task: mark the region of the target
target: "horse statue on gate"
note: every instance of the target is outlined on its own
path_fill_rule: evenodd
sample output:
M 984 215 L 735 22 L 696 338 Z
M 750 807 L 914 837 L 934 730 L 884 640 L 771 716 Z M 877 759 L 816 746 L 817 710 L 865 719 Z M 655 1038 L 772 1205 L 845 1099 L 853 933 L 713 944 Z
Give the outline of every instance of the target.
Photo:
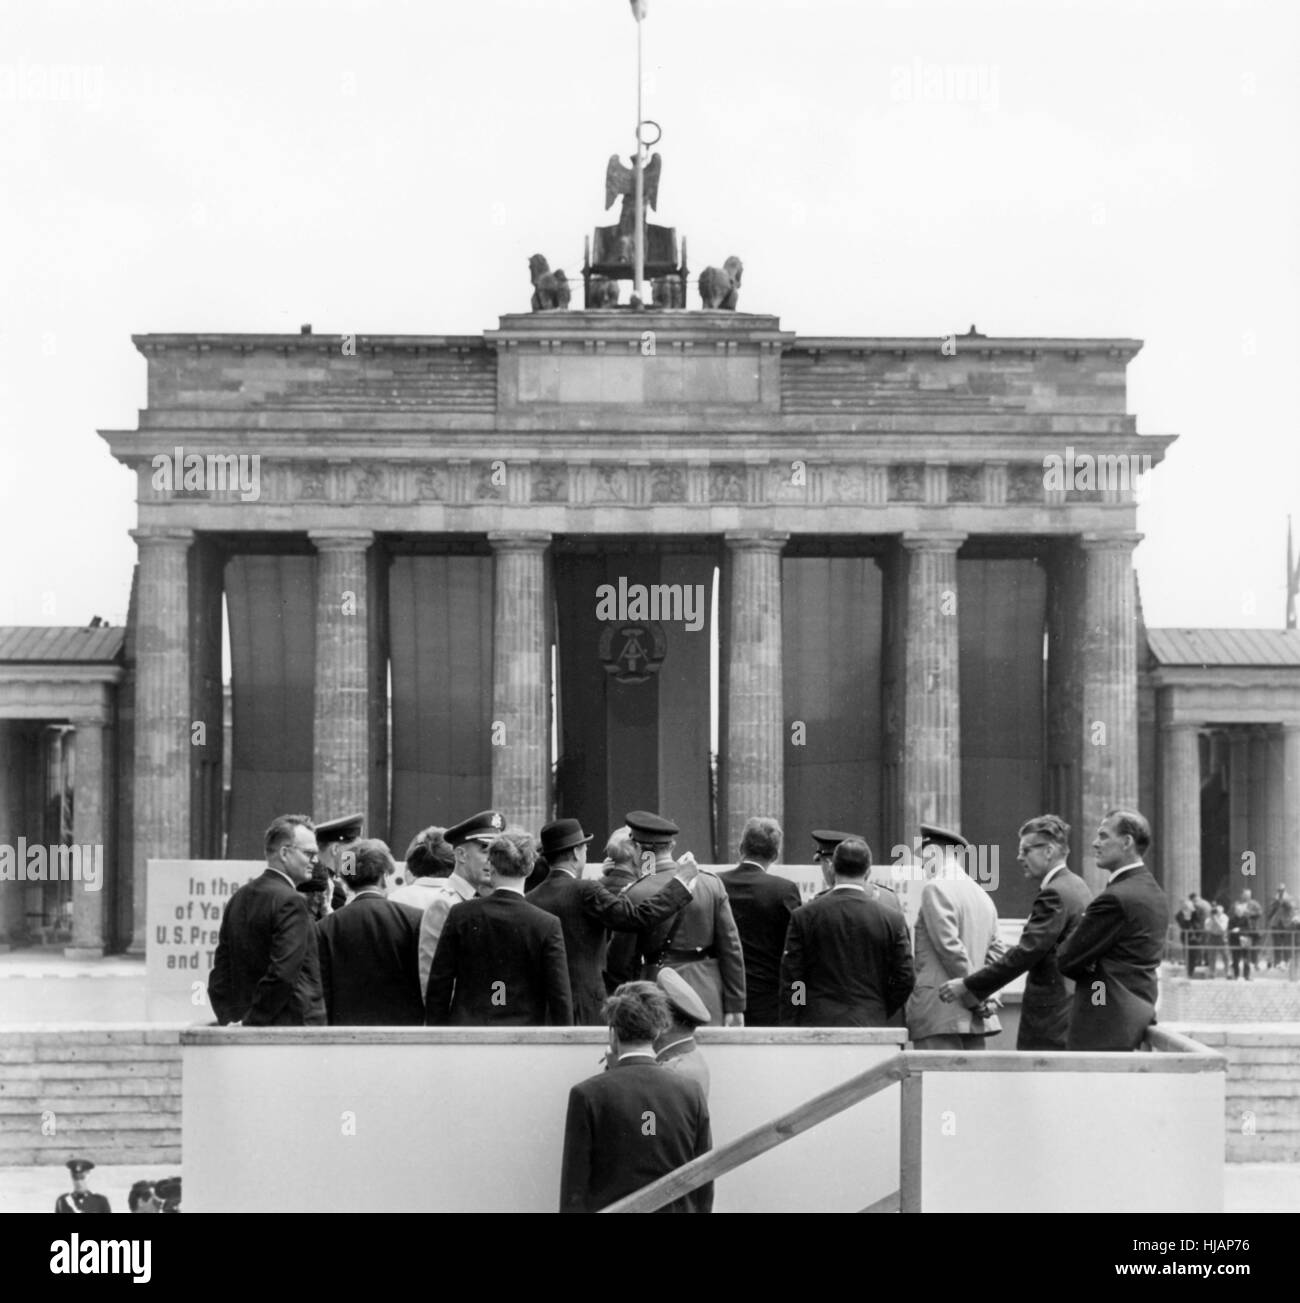
M 739 258 L 732 256 L 725 261 L 722 269 L 711 266 L 704 269 L 699 278 L 699 291 L 704 309 L 735 310 L 743 271 L 743 264 Z
M 531 301 L 531 311 L 562 310 L 569 308 L 570 294 L 567 278 L 562 268 L 551 273 L 546 257 L 535 253 L 529 260 L 530 276 L 534 290 Z

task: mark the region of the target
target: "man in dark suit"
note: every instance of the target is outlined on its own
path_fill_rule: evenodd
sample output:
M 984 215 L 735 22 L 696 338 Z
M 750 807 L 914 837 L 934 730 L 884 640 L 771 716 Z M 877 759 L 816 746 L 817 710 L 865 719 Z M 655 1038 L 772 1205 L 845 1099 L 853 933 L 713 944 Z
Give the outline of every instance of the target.
M 746 990 L 746 1026 L 772 1026 L 779 1024 L 779 982 L 781 958 L 791 917 L 802 901 L 797 884 L 768 872 L 781 853 L 782 831 L 775 819 L 751 816 L 744 827 L 740 843 L 740 862 L 736 869 L 717 875 L 724 885 L 740 937 L 744 959 Z
M 316 929 L 311 920 L 306 898 L 295 889 L 310 878 L 318 854 L 313 825 L 305 815 L 284 815 L 273 821 L 264 837 L 267 871 L 237 890 L 227 904 L 221 919 L 218 943 L 208 986 L 209 999 L 220 1023 L 253 1026 L 323 1025 L 326 1020 L 319 970 Z
M 852 837 L 837 845 L 832 860 L 834 886 L 792 914 L 780 970 L 780 1020 L 783 1025 L 815 1027 L 885 1027 L 893 1014 L 905 1004 L 915 982 L 911 946 L 902 912 L 868 896 L 865 884 L 872 857 L 866 842 Z
M 534 840 L 523 831 L 507 829 L 490 844 L 487 851 L 493 889 L 486 897 L 469 900 L 449 912 L 435 951 L 425 1001 L 427 1025 L 573 1025 L 573 1012 L 561 921 L 523 899 L 523 886 L 534 865 Z
M 619 987 L 605 1005 L 611 1041 L 610 1069 L 573 1086 L 569 1095 L 564 1140 L 560 1201 L 560 1212 L 596 1212 L 647 1185 L 711 1149 L 710 1119 L 704 1092 L 698 1081 L 655 1062 L 654 1040 L 671 1025 L 666 998 L 652 982 L 632 982 Z M 710 1212 L 714 1201 L 711 1182 L 663 1207 L 664 1212 Z
M 576 1025 L 604 1025 L 602 1006 L 606 996 L 603 974 L 609 946 L 609 931 L 635 932 L 673 917 L 691 898 L 690 886 L 700 871 L 692 861 L 679 867 L 667 888 L 642 902 L 611 892 L 602 881 L 582 878 L 590 835 L 585 835 L 578 819 L 559 819 L 541 829 L 541 848 L 550 871 L 540 886 L 525 894 L 527 902 L 559 918 L 563 932 Z
M 322 984 L 328 1021 L 332 1025 L 424 1025 L 424 1002 L 419 983 L 418 949 L 422 910 L 384 898 L 384 879 L 396 870 L 389 848 L 380 840 L 363 840 L 351 845 L 339 875 L 350 897 L 345 906 L 322 920 L 317 929 Z
M 1074 984 L 1060 974 L 1057 963 L 1057 950 L 1076 927 L 1093 895 L 1084 881 L 1067 868 L 1069 825 L 1050 813 L 1030 820 L 1020 826 L 1018 859 L 1027 877 L 1041 884 L 1018 943 L 999 958 L 966 977 L 949 980 L 939 995 L 945 1002 L 956 999 L 971 1007 L 984 1001 L 1021 973 L 1027 973 L 1017 1039 L 1018 1051 L 1066 1050 Z
M 1157 970 L 1163 956 L 1170 913 L 1169 901 L 1142 860 L 1152 838 L 1147 820 L 1137 811 L 1118 809 L 1109 811 L 1101 823 L 1093 846 L 1097 867 L 1110 872 L 1106 888 L 1091 901 L 1074 933 L 1061 945 L 1057 961 L 1060 972 L 1076 981 L 1067 1049 L 1134 1051 L 1141 1043 L 1148 1026 L 1155 1022 L 1155 1006 L 1158 989 Z

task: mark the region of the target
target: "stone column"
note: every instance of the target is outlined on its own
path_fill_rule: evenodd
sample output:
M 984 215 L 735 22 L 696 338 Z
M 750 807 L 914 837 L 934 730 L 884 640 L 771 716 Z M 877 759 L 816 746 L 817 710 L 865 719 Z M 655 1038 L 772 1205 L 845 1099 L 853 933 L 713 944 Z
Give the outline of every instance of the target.
M 1286 885 L 1293 896 L 1300 887 L 1297 877 L 1297 857 L 1300 853 L 1300 723 L 1288 723 L 1282 727 L 1282 763 L 1280 777 L 1281 834 L 1280 841 L 1281 854 L 1273 864 L 1264 885 L 1267 895 L 1263 896 L 1257 891 L 1266 914 L 1278 886 Z
M 494 554 L 493 700 L 492 737 L 492 802 L 510 824 L 520 825 L 535 836 L 551 814 L 550 773 L 550 670 L 547 640 L 546 550 L 552 536 L 543 532 L 495 532 L 488 535 Z
M 73 912 L 71 944 L 63 951 L 68 958 L 102 958 L 104 954 L 107 840 L 105 818 L 107 810 L 105 751 L 105 729 L 98 719 L 75 720 L 75 773 L 73 807 L 73 844 L 82 868 L 82 880 L 71 883 Z
M 1251 825 L 1251 789 L 1250 772 L 1251 734 L 1246 728 L 1238 727 L 1229 730 L 1229 863 L 1241 865 L 1244 852 L 1255 849 Z M 1205 885 L 1212 891 L 1214 886 L 1214 874 L 1220 871 L 1222 866 L 1214 866 L 1210 882 Z M 1204 890 L 1199 880 L 1195 885 L 1204 895 Z
M 367 553 L 375 537 L 371 531 L 323 530 L 308 533 L 317 551 L 316 576 L 316 653 L 314 707 L 313 817 L 317 822 L 369 810 L 368 626 Z
M 1161 841 L 1162 885 L 1173 909 L 1177 908 L 1189 891 L 1200 888 L 1201 868 L 1201 781 L 1198 728 L 1192 722 L 1161 725 L 1160 736 L 1161 809 L 1152 833 Z
M 745 821 L 752 816 L 769 816 L 783 823 L 784 777 L 784 749 L 781 557 L 788 534 L 745 532 L 725 535 L 730 561 L 728 638 L 725 819 L 723 855 L 735 856 Z
M 1083 535 L 1079 542 L 1084 558 L 1084 600 L 1077 661 L 1082 695 L 1081 728 L 1081 796 L 1083 828 L 1094 829 L 1108 809 L 1121 806 L 1135 808 L 1138 798 L 1138 731 L 1136 629 L 1136 596 L 1131 553 L 1141 536 L 1134 532 L 1109 535 Z M 1096 893 L 1104 884 L 1104 876 L 1086 856 L 1083 875 Z M 1165 838 L 1168 830 L 1154 828 L 1153 835 Z
M 190 689 L 188 553 L 194 537 L 193 530 L 170 527 L 132 531 L 139 551 L 136 644 L 136 698 L 134 728 L 135 787 L 134 806 L 134 861 L 132 875 L 132 938 L 128 952 L 139 955 L 145 947 L 147 860 L 188 858 L 190 842 L 190 746 L 192 715 Z
M 957 571 L 957 552 L 966 535 L 955 533 L 904 534 L 900 542 L 907 556 L 906 616 L 904 633 L 903 784 L 904 839 L 909 842 L 918 835 L 921 821 L 959 830 L 961 818 L 960 791 L 961 756 Z

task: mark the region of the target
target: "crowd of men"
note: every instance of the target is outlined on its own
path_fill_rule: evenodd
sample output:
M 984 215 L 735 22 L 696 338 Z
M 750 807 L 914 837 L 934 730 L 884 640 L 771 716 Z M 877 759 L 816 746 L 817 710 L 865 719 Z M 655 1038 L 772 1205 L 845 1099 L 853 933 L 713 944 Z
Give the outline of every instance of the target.
M 906 1027 L 917 1048 L 977 1048 L 1000 1030 L 995 993 L 1022 973 L 1027 975 L 1019 1044 L 1027 1049 L 1134 1048 L 1154 1015 L 1156 967 L 1163 955 L 1169 903 L 1142 860 L 1151 836 L 1145 818 L 1133 811 L 1112 811 L 1092 843 L 1097 865 L 1112 876 L 1097 901 L 1069 864 L 1069 827 L 1055 814 L 1030 819 L 1021 828 L 1018 860 L 1039 889 L 1019 943 L 1008 950 L 1000 943 L 993 899 L 967 868 L 971 846 L 959 833 L 923 824 L 920 838 L 926 877 L 913 930 L 886 874 L 877 873 L 866 841 L 848 832 L 814 830 L 813 853 L 823 870 L 826 889 L 805 905 L 795 883 L 772 872 L 782 854 L 783 832 L 771 818 L 754 817 L 743 828 L 738 866 L 721 874 L 701 871 L 690 853 L 673 858 L 678 827 L 655 813 L 634 810 L 607 844 L 598 875 L 587 864 L 591 838 L 574 818 L 554 820 L 534 839 L 489 809 L 447 828 L 426 828 L 408 848 L 404 884 L 385 843 L 363 837 L 359 814 L 314 825 L 306 816 L 282 815 L 266 831 L 266 871 L 235 893 L 225 911 L 208 992 L 220 1023 L 251 1025 L 604 1025 L 604 999 L 622 984 L 672 971 L 699 998 L 703 1022 L 719 1026 Z
M 446 828 L 426 828 L 407 849 L 405 883 L 393 888 L 397 868 L 385 843 L 363 837 L 359 814 L 314 825 L 306 816 L 282 815 L 266 830 L 266 871 L 232 895 L 223 915 L 208 995 L 220 1023 L 228 1025 L 608 1025 L 608 1072 L 572 1089 L 566 1131 L 561 1206 L 573 1211 L 603 1207 L 709 1148 L 708 1071 L 694 1036 L 698 1026 L 904 1027 L 917 1050 L 977 1050 L 1001 1030 L 996 993 L 1022 973 L 1027 977 L 1016 1045 L 1021 1050 L 1135 1050 L 1155 1017 L 1157 978 L 1170 919 L 1169 903 L 1143 859 L 1152 837 L 1146 819 L 1133 809 L 1107 812 L 1091 845 L 1096 863 L 1109 879 L 1097 896 L 1069 866 L 1070 827 L 1055 814 L 1031 818 L 1020 827 L 1018 861 L 1039 889 L 1017 945 L 1004 946 L 992 897 L 967 869 L 973 847 L 957 832 L 922 824 L 919 872 L 924 876 L 914 927 L 862 837 L 817 829 L 812 838 L 826 888 L 804 905 L 797 885 L 771 871 L 782 853 L 783 832 L 773 818 L 752 817 L 743 829 L 738 866 L 720 874 L 702 871 L 689 853 L 673 859 L 678 826 L 657 814 L 636 810 L 609 840 L 598 873 L 586 863 L 591 836 L 573 818 L 551 821 L 534 838 L 489 809 Z M 713 1196 L 707 1187 L 674 1203 L 676 1211 L 707 1210 Z M 653 1145 L 634 1140 L 646 1109 L 658 1119 Z

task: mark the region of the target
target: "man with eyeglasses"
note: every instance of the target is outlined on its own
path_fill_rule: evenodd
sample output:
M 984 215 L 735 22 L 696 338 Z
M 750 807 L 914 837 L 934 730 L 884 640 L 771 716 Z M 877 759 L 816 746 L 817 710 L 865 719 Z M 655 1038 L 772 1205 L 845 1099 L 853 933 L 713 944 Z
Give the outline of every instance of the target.
M 326 1018 L 320 974 L 316 932 L 305 897 L 296 888 L 310 878 L 319 857 L 314 827 L 307 815 L 283 815 L 274 820 L 265 834 L 266 871 L 234 892 L 224 910 L 207 994 L 221 1025 L 268 1026 L 325 1025 Z
M 970 975 L 948 981 L 939 996 L 945 1002 L 978 1004 L 1025 972 L 1026 979 L 1017 1038 L 1018 1051 L 1066 1050 L 1074 983 L 1059 973 L 1057 951 L 1077 926 L 1093 895 L 1085 881 L 1067 867 L 1070 827 L 1057 815 L 1047 814 L 1030 819 L 1020 826 L 1018 860 L 1027 878 L 1039 882 L 1038 892 L 1018 943 L 999 958 Z

